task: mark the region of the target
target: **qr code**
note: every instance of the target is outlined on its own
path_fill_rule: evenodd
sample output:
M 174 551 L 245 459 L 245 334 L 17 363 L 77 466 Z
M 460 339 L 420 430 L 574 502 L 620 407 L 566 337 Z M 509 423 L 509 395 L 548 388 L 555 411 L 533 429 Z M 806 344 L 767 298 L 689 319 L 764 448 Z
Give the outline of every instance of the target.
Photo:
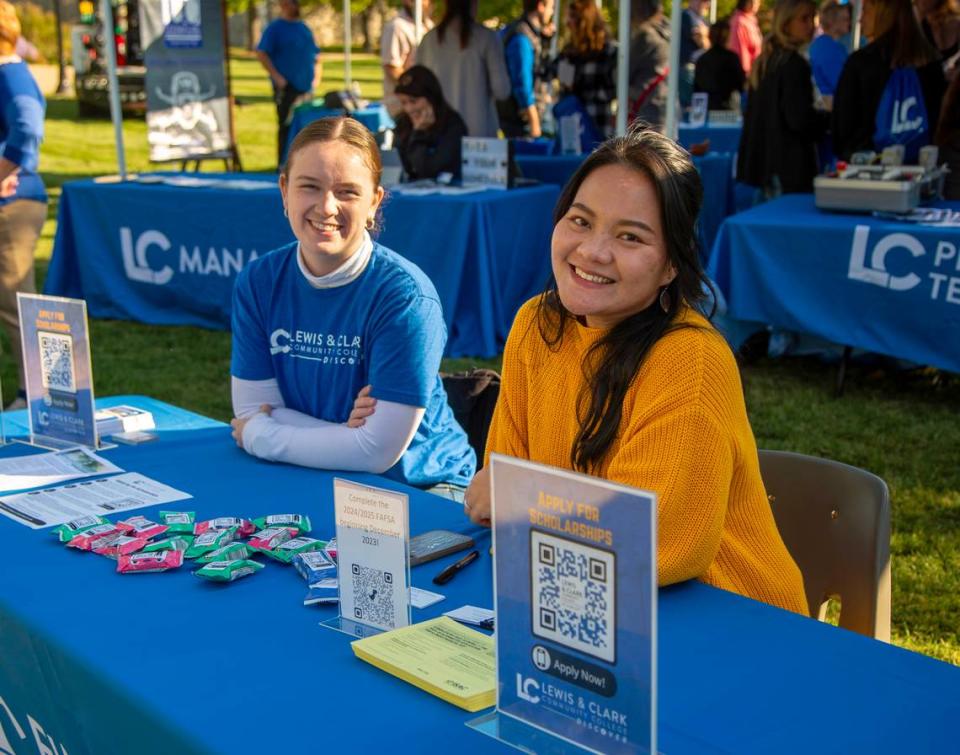
M 353 591 L 354 619 L 372 624 L 392 628 L 395 624 L 394 591 L 394 582 L 392 573 L 356 564 L 351 564 Z
M 42 380 L 43 387 L 48 390 L 72 393 L 76 393 L 73 351 L 73 340 L 71 336 L 62 334 L 46 332 L 38 332 Z
M 532 588 L 532 621 L 534 634 L 569 648 L 613 663 L 615 659 L 616 616 L 615 611 L 615 558 L 613 553 L 573 541 L 532 530 L 530 545 Z

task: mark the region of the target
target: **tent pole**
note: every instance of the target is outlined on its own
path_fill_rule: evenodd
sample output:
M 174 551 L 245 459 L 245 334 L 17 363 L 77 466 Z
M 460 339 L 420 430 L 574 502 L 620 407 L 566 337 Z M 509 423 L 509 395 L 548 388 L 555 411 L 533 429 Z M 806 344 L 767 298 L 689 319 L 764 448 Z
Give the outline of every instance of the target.
M 350 0 L 344 0 L 343 4 L 344 22 L 344 67 L 345 89 L 350 92 L 352 88 L 351 54 L 351 44 L 352 38 L 351 23 Z
M 679 0 L 674 0 L 671 15 L 671 34 L 669 54 L 669 70 L 667 80 L 668 85 L 666 118 L 664 134 L 672 139 L 677 139 L 677 119 L 679 96 L 679 84 L 681 19 L 683 10 Z
M 628 0 L 620 0 L 619 4 L 617 65 L 617 100 L 616 135 L 621 136 L 626 133 L 629 104 L 629 56 L 631 17 L 632 3 Z
M 126 167 L 122 125 L 122 114 L 117 73 L 117 62 L 115 44 L 115 25 L 111 0 L 101 0 L 100 4 L 104 30 L 104 44 L 107 58 L 109 98 L 111 117 L 114 126 L 118 168 L 118 172 L 122 180 L 126 180 Z

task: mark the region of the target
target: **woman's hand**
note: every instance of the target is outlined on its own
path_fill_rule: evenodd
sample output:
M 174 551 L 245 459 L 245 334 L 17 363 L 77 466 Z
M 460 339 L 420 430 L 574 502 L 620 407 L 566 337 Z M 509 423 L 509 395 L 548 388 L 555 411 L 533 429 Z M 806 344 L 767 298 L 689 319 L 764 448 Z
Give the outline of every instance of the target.
M 490 497 L 491 499 L 489 465 L 478 471 L 468 487 L 465 495 L 464 512 L 474 524 L 490 527 L 491 523 L 490 515 L 491 509 Z
M 372 388 L 370 384 L 361 389 L 356 398 L 350 415 L 346 423 L 347 427 L 355 429 L 361 427 L 365 424 L 366 418 L 374 414 L 376 406 L 377 400 L 370 395 Z
M 0 198 L 5 199 L 13 197 L 17 190 L 19 183 L 18 170 L 9 175 L 0 182 Z
M 255 414 L 245 418 L 235 418 L 231 420 L 232 436 L 239 448 L 243 448 L 243 431 L 248 421 L 257 415 Z M 265 404 L 260 407 L 258 413 L 263 413 L 270 417 L 273 407 L 269 405 Z
M 428 129 L 435 124 L 436 120 L 435 114 L 433 108 L 429 102 L 425 102 L 423 106 L 409 113 L 414 130 L 423 131 Z

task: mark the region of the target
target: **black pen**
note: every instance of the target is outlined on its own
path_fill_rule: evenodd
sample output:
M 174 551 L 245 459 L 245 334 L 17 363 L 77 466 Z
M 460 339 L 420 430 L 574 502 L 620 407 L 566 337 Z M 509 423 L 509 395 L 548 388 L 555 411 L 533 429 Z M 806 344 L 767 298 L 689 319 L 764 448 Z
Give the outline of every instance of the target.
M 473 550 L 460 560 L 442 570 L 433 580 L 433 584 L 441 585 L 445 584 L 452 579 L 455 574 L 478 558 L 480 554 L 478 550 Z

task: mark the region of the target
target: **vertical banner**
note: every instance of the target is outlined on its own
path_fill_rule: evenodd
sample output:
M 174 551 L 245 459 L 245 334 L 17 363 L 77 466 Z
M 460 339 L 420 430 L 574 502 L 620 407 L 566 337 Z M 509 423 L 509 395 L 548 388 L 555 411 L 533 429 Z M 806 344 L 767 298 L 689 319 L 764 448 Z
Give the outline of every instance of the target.
M 83 445 L 93 448 L 97 447 L 90 344 L 87 326 L 86 303 L 82 300 L 18 293 L 17 297 L 21 328 L 21 337 L 31 436 L 37 444 L 58 446 Z
M 656 752 L 656 496 L 593 477 L 493 454 L 491 459 L 494 537 L 497 674 L 497 711 L 485 720 L 498 719 L 492 728 L 475 721 L 471 726 L 530 751 L 551 750 L 543 740 L 543 732 L 597 753 Z
M 231 149 L 231 113 L 226 80 L 226 53 L 221 0 L 142 0 L 139 4 L 141 34 L 146 72 L 148 142 L 152 161 L 186 160 L 226 153 Z

